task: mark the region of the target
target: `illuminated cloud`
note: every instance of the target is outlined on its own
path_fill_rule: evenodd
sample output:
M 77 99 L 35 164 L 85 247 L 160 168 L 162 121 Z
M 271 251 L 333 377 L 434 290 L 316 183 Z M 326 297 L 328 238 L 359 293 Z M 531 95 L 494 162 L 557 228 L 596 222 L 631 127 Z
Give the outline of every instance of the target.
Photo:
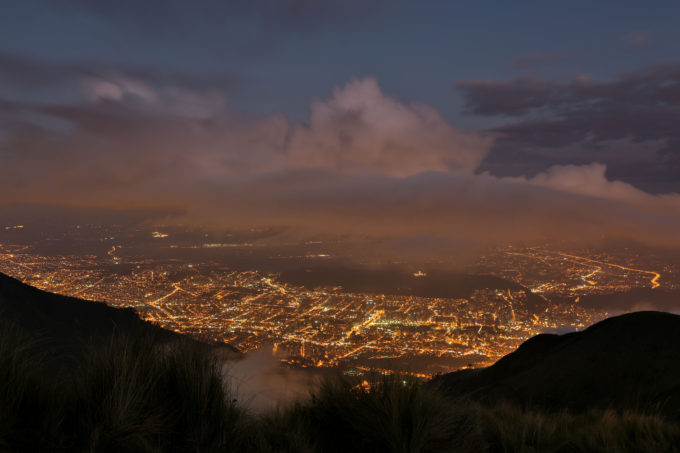
M 222 227 L 278 226 L 301 236 L 326 234 L 386 238 L 406 244 L 413 238 L 434 238 L 431 244 L 458 244 L 450 249 L 437 246 L 435 253 L 460 253 L 460 241 L 480 244 L 561 239 L 588 240 L 612 237 L 679 245 L 680 207 L 679 195 L 652 195 L 623 182 L 608 179 L 604 164 L 557 165 L 528 177 L 502 177 L 481 171 L 485 157 L 498 138 L 493 135 L 458 130 L 446 121 L 432 106 L 403 103 L 383 92 L 374 78 L 355 79 L 333 90 L 328 98 L 311 102 L 307 123 L 291 123 L 284 114 L 250 115 L 230 109 L 223 94 L 131 76 L 104 74 L 84 79 L 84 101 L 70 104 L 6 104 L 7 114 L 13 118 L 0 154 L 0 203 L 35 203 L 106 208 L 170 209 L 183 214 L 162 220 Z M 58 120 L 70 127 L 54 128 L 49 124 Z
M 154 101 L 157 97 L 155 92 L 150 88 L 141 82 L 127 78 L 119 78 L 115 80 L 110 80 L 90 78 L 84 81 L 84 90 L 89 100 L 93 102 L 104 100 L 122 101 L 125 96 L 133 96 L 147 102 Z
M 321 101 L 314 101 L 310 107 L 309 125 L 296 125 L 289 147 L 289 153 L 296 166 L 331 169 L 342 172 L 375 172 L 401 177 L 427 171 L 474 170 L 484 158 L 492 142 L 492 138 L 476 133 L 467 133 L 459 131 L 450 126 L 434 108 L 425 105 L 403 104 L 383 93 L 374 78 L 353 80 L 343 87 L 335 89 L 331 98 Z
M 598 163 L 593 163 L 588 165 L 576 165 L 554 166 L 542 173 L 538 174 L 531 178 L 506 178 L 507 181 L 519 180 L 526 183 L 558 190 L 562 192 L 629 203 L 644 202 L 656 198 L 636 188 L 630 184 L 619 181 L 608 181 L 605 175 L 607 169 L 605 165 Z

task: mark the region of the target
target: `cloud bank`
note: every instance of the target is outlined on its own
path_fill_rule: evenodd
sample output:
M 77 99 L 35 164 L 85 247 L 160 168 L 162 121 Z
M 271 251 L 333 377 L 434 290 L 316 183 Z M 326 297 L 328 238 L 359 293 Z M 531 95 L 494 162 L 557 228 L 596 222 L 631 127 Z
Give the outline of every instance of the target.
M 141 71 L 133 74 L 99 72 L 85 75 L 73 70 L 80 95 L 77 101 L 57 103 L 0 102 L 0 203 L 34 203 L 105 208 L 168 209 L 185 213 L 173 221 L 225 227 L 279 226 L 303 235 L 351 235 L 395 239 L 429 237 L 486 244 L 517 241 L 529 242 L 563 239 L 594 241 L 606 238 L 628 238 L 656 244 L 680 246 L 680 194 L 650 194 L 628 183 L 608 178 L 608 167 L 597 160 L 549 166 L 528 176 L 496 176 L 484 170 L 490 153 L 513 127 L 489 133 L 465 131 L 452 125 L 432 106 L 402 102 L 384 92 L 373 77 L 354 79 L 334 88 L 325 99 L 311 100 L 308 122 L 292 123 L 284 114 L 254 115 L 230 109 L 224 90 L 198 89 L 180 79 L 143 78 Z M 582 90 L 608 90 L 613 99 L 623 95 L 617 86 L 561 86 L 525 80 L 512 83 L 513 91 L 501 83 L 465 82 L 471 110 L 484 113 L 522 114 L 530 110 L 580 105 Z M 674 99 L 657 93 L 668 104 Z

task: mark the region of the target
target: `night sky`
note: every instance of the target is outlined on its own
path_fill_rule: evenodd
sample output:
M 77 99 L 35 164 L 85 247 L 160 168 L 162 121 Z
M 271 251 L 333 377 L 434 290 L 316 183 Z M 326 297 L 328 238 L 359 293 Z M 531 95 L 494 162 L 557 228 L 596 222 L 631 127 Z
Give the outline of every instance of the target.
M 161 221 L 230 227 L 279 226 L 306 237 L 333 234 L 413 239 L 426 237 L 489 243 L 562 239 L 578 240 L 633 239 L 656 245 L 680 245 L 680 10 L 678 1 L 454 2 L 263 0 L 241 1 L 52 1 L 20 0 L 0 4 L 0 204 L 33 204 L 78 207 L 175 212 Z

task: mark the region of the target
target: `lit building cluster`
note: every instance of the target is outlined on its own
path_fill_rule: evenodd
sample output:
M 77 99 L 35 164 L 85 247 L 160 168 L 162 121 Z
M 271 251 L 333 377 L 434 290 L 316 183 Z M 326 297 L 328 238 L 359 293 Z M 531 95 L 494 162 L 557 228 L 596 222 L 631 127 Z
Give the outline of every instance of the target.
M 236 271 L 211 263 L 188 263 L 177 260 L 164 262 L 121 255 L 121 246 L 112 246 L 105 255 L 49 256 L 39 255 L 28 246 L 0 245 L 0 271 L 42 289 L 66 295 L 106 302 L 112 306 L 136 308 L 141 317 L 169 329 L 206 340 L 230 343 L 243 352 L 268 346 L 283 361 L 299 366 L 336 366 L 347 369 L 373 369 L 406 371 L 419 375 L 430 375 L 463 367 L 487 365 L 513 350 L 526 339 L 541 332 L 583 328 L 603 318 L 605 313 L 583 308 L 578 303 L 580 295 L 617 291 L 637 286 L 660 284 L 656 272 L 635 269 L 631 263 L 615 264 L 606 256 L 582 256 L 539 249 L 503 249 L 482 258 L 479 268 L 526 286 L 527 290 L 496 288 L 475 290 L 470 297 L 457 299 L 351 293 L 338 288 L 309 288 L 283 283 L 276 274 L 253 271 Z M 539 307 L 529 301 L 529 295 L 542 301 Z
M 521 284 L 537 294 L 543 294 L 553 297 L 564 297 L 571 298 L 587 295 L 609 294 L 624 292 L 637 287 L 660 288 L 663 283 L 663 289 L 680 289 L 680 285 L 676 277 L 679 270 L 670 265 L 662 266 L 660 271 L 640 267 L 639 262 L 641 257 L 633 253 L 622 253 L 616 256 L 601 251 L 588 253 L 568 252 L 545 248 L 534 247 L 519 249 L 510 247 L 493 251 L 483 256 L 478 267 L 477 272 L 489 272 L 507 279 Z

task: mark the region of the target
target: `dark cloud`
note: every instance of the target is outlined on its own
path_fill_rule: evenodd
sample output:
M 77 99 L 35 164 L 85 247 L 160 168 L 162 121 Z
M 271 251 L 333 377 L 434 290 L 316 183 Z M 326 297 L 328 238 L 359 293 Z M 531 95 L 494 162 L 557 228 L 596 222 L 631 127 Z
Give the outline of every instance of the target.
M 467 110 L 472 113 L 516 116 L 528 114 L 541 109 L 561 113 L 585 110 L 606 113 L 615 108 L 624 108 L 628 111 L 669 107 L 677 109 L 680 105 L 680 64 L 656 66 L 625 74 L 613 81 L 594 83 L 588 76 L 577 77 L 567 83 L 547 81 L 531 78 L 524 78 L 507 81 L 501 81 L 478 79 L 466 79 L 457 83 L 456 87 L 461 90 L 465 97 Z
M 680 130 L 676 127 L 680 122 L 680 64 L 652 67 L 624 74 L 614 81 L 595 82 L 584 76 L 565 83 L 526 78 L 508 81 L 464 80 L 456 85 L 464 94 L 468 111 L 480 115 L 505 115 L 515 120 L 494 130 L 499 136 L 483 168 L 491 170 L 498 174 L 530 174 L 556 164 L 602 162 L 608 164 L 610 176 L 623 179 L 650 190 L 661 192 L 669 190 L 680 191 Z

